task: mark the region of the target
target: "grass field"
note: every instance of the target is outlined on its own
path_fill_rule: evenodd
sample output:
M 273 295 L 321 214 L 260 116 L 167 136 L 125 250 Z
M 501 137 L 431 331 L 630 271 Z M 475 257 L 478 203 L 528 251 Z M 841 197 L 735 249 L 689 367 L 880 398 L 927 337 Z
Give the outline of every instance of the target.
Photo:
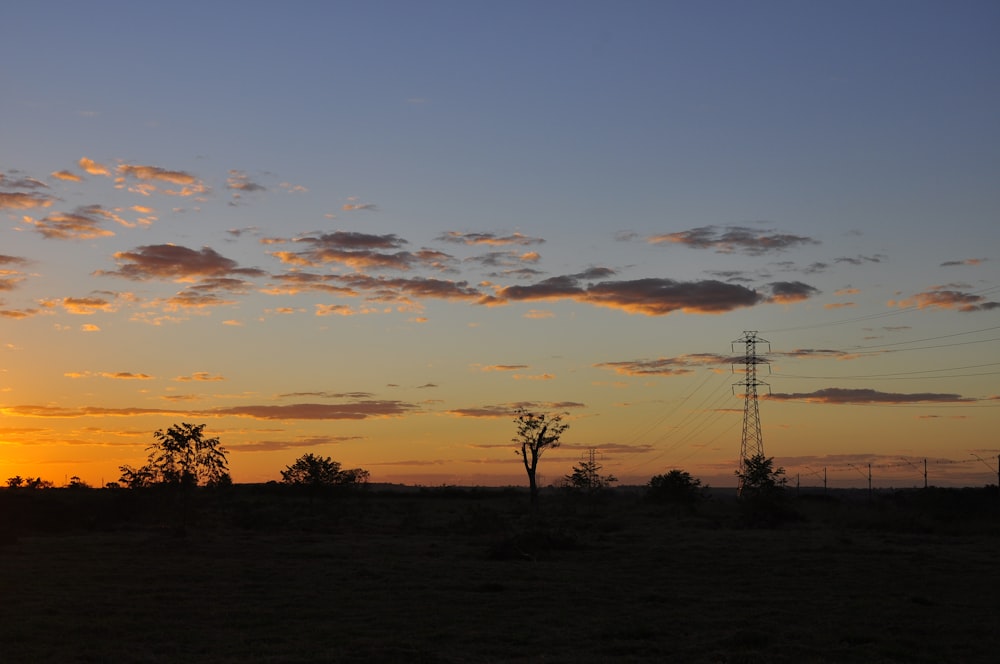
M 368 492 L 307 498 L 236 486 L 227 494 L 200 498 L 179 524 L 175 504 L 133 499 L 126 490 L 77 493 L 48 489 L 41 508 L 36 498 L 0 496 L 6 534 L 0 553 L 0 662 L 590 662 L 615 661 L 728 662 L 993 662 L 1000 649 L 1000 515 L 992 504 L 972 510 L 960 500 L 856 501 L 792 501 L 796 517 L 771 528 L 746 528 L 736 501 L 714 499 L 692 511 L 667 505 L 651 505 L 626 492 L 599 497 L 547 494 L 537 515 L 529 513 L 526 494 L 508 491 Z

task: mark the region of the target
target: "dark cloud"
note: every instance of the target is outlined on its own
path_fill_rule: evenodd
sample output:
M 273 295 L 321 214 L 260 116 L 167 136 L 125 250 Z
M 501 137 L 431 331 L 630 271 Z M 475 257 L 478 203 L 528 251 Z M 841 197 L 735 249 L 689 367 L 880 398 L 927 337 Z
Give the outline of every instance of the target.
M 487 418 L 512 418 L 520 408 L 532 412 L 559 412 L 574 409 L 584 408 L 585 404 L 577 402 L 517 402 L 500 405 L 486 405 L 474 407 L 453 409 L 446 411 L 449 415 L 460 417 Z
M 978 266 L 990 259 L 986 258 L 970 258 L 968 259 L 951 261 L 947 261 L 940 264 L 941 267 L 960 266 Z
M 224 257 L 209 247 L 196 250 L 177 245 L 163 244 L 142 246 L 131 251 L 119 252 L 114 255 L 120 269 L 107 271 L 101 270 L 94 273 L 103 276 L 116 276 L 138 281 L 144 281 L 152 279 L 168 279 L 176 281 L 189 281 L 200 278 L 236 275 L 251 277 L 265 276 L 267 272 L 254 268 L 240 268 L 234 260 Z
M 267 189 L 264 186 L 252 181 L 249 176 L 244 172 L 236 170 L 230 170 L 226 185 L 228 189 L 240 192 L 253 192 L 264 191 Z
M 683 375 L 693 373 L 697 367 L 708 365 L 716 365 L 729 364 L 733 361 L 732 357 L 705 353 L 705 354 L 682 355 L 677 357 L 606 362 L 595 364 L 595 367 L 613 370 L 619 374 L 633 376 L 668 376 Z
M 793 282 L 773 282 L 768 285 L 771 287 L 772 295 L 769 301 L 786 304 L 803 301 L 820 292 L 818 289 L 802 282 L 795 281 Z
M 1000 302 L 988 301 L 984 296 L 971 293 L 967 293 L 941 286 L 914 295 L 908 299 L 896 301 L 890 300 L 887 306 L 905 308 L 914 307 L 921 309 L 944 309 L 955 310 L 965 313 L 980 311 L 987 311 L 1000 308 Z
M 882 392 L 872 389 L 852 388 L 848 389 L 836 388 L 827 388 L 807 393 L 772 393 L 766 398 L 782 401 L 804 401 L 812 403 L 841 404 L 902 404 L 925 403 L 963 403 L 974 402 L 975 399 L 964 397 L 958 394 L 926 393 L 911 393 L 907 394 Z
M 498 290 L 498 299 L 520 301 L 566 299 L 653 316 L 666 315 L 678 310 L 687 313 L 720 313 L 747 306 L 752 306 L 763 301 L 763 297 L 755 291 L 742 286 L 711 280 L 683 282 L 659 278 L 650 278 L 626 281 L 605 281 L 583 288 L 573 275 L 549 278 L 531 286 L 511 286 Z
M 121 220 L 116 214 L 105 209 L 98 205 L 91 205 L 77 208 L 72 213 L 56 213 L 31 222 L 39 233 L 47 239 L 70 239 L 83 240 L 116 235 L 113 231 L 101 227 L 106 220 Z
M 355 232 L 337 231 L 333 233 L 296 238 L 292 242 L 296 244 L 305 244 L 308 248 L 296 251 L 279 251 L 272 254 L 283 262 L 288 264 L 315 267 L 331 263 L 338 263 L 357 269 L 386 269 L 409 270 L 416 264 L 427 262 L 433 263 L 441 259 L 440 254 L 424 255 L 416 254 L 406 251 L 391 252 L 386 250 L 397 249 L 405 245 L 407 241 L 394 234 L 376 235 Z
M 342 443 L 344 442 L 364 439 L 360 436 L 316 436 L 308 438 L 301 438 L 293 440 L 269 440 L 230 444 L 226 446 L 233 450 L 238 450 L 242 452 L 266 452 L 306 448 L 311 448 Z
M 338 392 L 317 391 L 313 392 L 303 392 L 283 393 L 278 395 L 279 398 L 302 398 L 306 397 L 317 398 L 342 399 L 349 399 L 361 401 L 367 400 L 371 400 L 374 394 L 366 392 Z
M 197 177 L 189 173 L 182 171 L 169 170 L 160 167 L 144 165 L 130 165 L 124 164 L 117 167 L 119 174 L 141 180 L 154 181 L 152 180 L 167 182 L 173 184 L 190 186 L 198 184 L 199 181 Z
M 204 415 L 246 417 L 267 420 L 359 420 L 373 418 L 399 416 L 404 415 L 416 409 L 415 405 L 393 400 L 365 400 L 344 404 L 329 404 L 305 403 L 282 405 L 256 405 L 221 408 L 203 412 Z
M 49 189 L 48 185 L 42 181 L 32 177 L 18 175 L 15 179 L 0 173 L 0 186 L 13 189 L 24 189 L 28 190 Z
M 845 263 L 858 266 L 867 263 L 879 263 L 888 258 L 882 254 L 876 254 L 871 256 L 864 256 L 860 255 L 856 257 L 839 257 L 833 260 L 837 263 Z
M 757 229 L 741 226 L 729 226 L 725 227 L 707 226 L 679 232 L 653 236 L 646 241 L 653 244 L 670 243 L 680 244 L 698 249 L 713 249 L 719 253 L 729 253 L 740 252 L 752 255 L 760 255 L 771 252 L 778 252 L 806 244 L 818 244 L 818 241 L 808 237 L 776 232 L 769 229 Z
M 437 240 L 467 245 L 491 245 L 495 246 L 510 245 L 517 245 L 526 246 L 544 243 L 543 239 L 526 236 L 518 232 L 504 236 L 493 233 L 464 233 L 453 231 L 441 234 Z

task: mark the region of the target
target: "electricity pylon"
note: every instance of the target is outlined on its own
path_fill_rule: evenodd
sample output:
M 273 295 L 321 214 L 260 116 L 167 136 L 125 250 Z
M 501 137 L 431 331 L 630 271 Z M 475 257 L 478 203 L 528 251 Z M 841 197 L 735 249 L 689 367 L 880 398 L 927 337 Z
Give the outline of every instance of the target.
M 741 445 L 739 461 L 739 473 L 738 494 L 742 494 L 747 459 L 764 454 L 758 405 L 758 387 L 769 385 L 757 378 L 757 364 L 768 364 L 768 361 L 757 354 L 757 345 L 766 343 L 770 352 L 770 346 L 768 341 L 757 336 L 757 331 L 744 331 L 742 337 L 732 342 L 733 352 L 737 343 L 745 344 L 743 363 L 744 380 L 733 384 L 744 388 L 744 408 Z

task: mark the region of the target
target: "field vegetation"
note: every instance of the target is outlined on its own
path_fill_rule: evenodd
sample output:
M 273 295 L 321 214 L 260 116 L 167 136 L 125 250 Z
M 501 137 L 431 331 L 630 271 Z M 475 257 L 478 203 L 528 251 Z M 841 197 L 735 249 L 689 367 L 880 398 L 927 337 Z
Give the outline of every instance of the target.
M 523 489 L 414 488 L 367 485 L 317 487 L 272 483 L 266 485 L 156 486 L 137 489 L 0 489 L 0 648 L 4 662 L 601 662 L 987 662 L 1000 652 L 1000 622 L 996 608 L 1000 587 L 1000 497 L 995 489 L 932 489 L 866 494 L 792 493 L 775 506 L 736 500 L 733 491 L 650 491 L 650 487 L 620 487 L 589 492 L 543 488 L 536 509 Z

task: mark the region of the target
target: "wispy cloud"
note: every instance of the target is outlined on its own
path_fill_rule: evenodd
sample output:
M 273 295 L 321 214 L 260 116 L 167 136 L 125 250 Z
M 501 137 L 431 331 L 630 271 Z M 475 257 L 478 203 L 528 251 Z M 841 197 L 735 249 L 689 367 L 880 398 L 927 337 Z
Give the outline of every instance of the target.
M 989 260 L 988 258 L 970 258 L 962 260 L 945 261 L 940 264 L 941 267 L 962 266 L 977 266 L 981 265 Z
M 651 244 L 674 243 L 697 249 L 712 249 L 719 253 L 732 253 L 739 252 L 751 255 L 760 255 L 772 252 L 779 252 L 799 246 L 819 243 L 817 240 L 804 236 L 776 232 L 771 229 L 758 229 L 742 226 L 705 226 L 683 231 L 651 236 L 646 241 Z
M 51 206 L 53 202 L 52 198 L 43 194 L 19 192 L 0 192 L 0 209 L 9 209 L 24 210 L 38 208 L 46 208 Z
M 450 231 L 440 235 L 437 240 L 448 242 L 469 245 L 488 245 L 492 246 L 519 245 L 523 246 L 540 244 L 544 243 L 544 239 L 527 236 L 517 232 L 507 235 L 503 235 L 487 232 L 470 232 L 466 233 L 455 231 Z
M 955 290 L 947 286 L 935 286 L 928 290 L 914 295 L 904 300 L 890 300 L 887 306 L 905 308 L 914 307 L 921 309 L 937 309 L 956 310 L 964 313 L 993 310 L 1000 307 L 1000 302 L 990 301 L 982 295 Z
M 958 394 L 936 393 L 893 393 L 883 392 L 872 389 L 850 388 L 824 388 L 813 392 L 803 393 L 772 393 L 765 398 L 781 401 L 803 401 L 811 403 L 838 404 L 904 404 L 927 403 L 968 403 L 976 400 Z

